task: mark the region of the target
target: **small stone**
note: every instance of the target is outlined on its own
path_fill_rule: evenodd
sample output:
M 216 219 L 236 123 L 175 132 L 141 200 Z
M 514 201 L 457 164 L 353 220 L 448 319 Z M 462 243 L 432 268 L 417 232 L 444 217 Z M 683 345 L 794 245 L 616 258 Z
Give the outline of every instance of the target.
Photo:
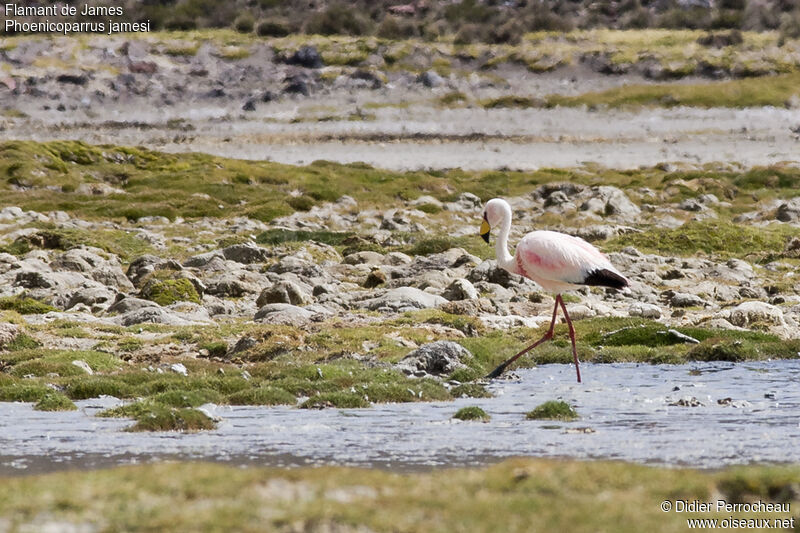
M 181 375 L 186 376 L 188 375 L 188 371 L 186 367 L 181 363 L 172 363 L 174 364 L 170 365 L 170 370 Z
M 450 301 L 470 300 L 479 298 L 479 294 L 476 288 L 469 280 L 460 278 L 455 280 L 446 288 L 442 294 L 443 297 Z
M 71 364 L 83 370 L 89 375 L 93 375 L 95 373 L 94 372 L 90 366 L 85 361 L 79 360 L 72 360 Z

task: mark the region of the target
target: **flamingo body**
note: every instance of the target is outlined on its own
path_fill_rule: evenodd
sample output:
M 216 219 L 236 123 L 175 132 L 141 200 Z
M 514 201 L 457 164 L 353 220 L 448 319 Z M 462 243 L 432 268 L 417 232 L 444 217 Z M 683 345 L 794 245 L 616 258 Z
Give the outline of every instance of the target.
M 497 377 L 513 361 L 542 342 L 552 338 L 559 305 L 563 311 L 569 328 L 578 382 L 581 382 L 574 330 L 561 295 L 563 291 L 576 289 L 583 285 L 600 286 L 621 289 L 628 285 L 628 281 L 597 248 L 580 238 L 558 232 L 541 230 L 528 233 L 519 241 L 513 257 L 508 251 L 508 237 L 510 232 L 512 211 L 509 204 L 503 199 L 491 199 L 485 206 L 480 234 L 489 243 L 489 232 L 492 227 L 501 227 L 495 247 L 498 266 L 508 271 L 531 279 L 545 290 L 556 294 L 555 305 L 550 328 L 543 338 L 500 365 L 488 377 Z
M 548 292 L 559 293 L 577 288 L 581 285 L 595 285 L 602 281 L 601 277 L 607 277 L 607 285 L 619 288 L 627 284 L 605 256 L 593 246 L 580 238 L 553 231 L 534 231 L 524 236 L 518 244 L 514 258 L 516 273 L 533 280 Z

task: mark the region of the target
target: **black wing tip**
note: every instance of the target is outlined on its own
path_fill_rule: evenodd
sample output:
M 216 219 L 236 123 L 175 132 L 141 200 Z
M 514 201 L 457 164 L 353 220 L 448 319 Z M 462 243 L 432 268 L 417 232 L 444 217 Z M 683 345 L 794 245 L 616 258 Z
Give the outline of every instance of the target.
M 582 284 L 592 286 L 603 286 L 621 290 L 629 285 L 628 280 L 616 272 L 606 269 L 600 269 L 590 272 L 583 281 Z

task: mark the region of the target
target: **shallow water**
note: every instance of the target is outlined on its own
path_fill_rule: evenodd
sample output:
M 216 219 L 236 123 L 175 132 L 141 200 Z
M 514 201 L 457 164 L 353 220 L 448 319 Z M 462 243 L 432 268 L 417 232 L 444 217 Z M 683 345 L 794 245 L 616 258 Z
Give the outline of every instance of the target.
M 510 456 L 563 457 L 624 460 L 637 462 L 710 468 L 732 464 L 800 462 L 800 360 L 743 363 L 695 363 L 684 365 L 582 364 L 584 383 L 576 384 L 573 366 L 549 365 L 518 371 L 519 380 L 497 381 L 491 386 L 495 399 L 463 399 L 452 402 L 376 405 L 369 409 L 302 410 L 295 408 L 204 406 L 209 413 L 222 419 L 217 430 L 191 434 L 122 432 L 131 421 L 93 417 L 100 410 L 120 403 L 114 398 L 104 398 L 79 402 L 79 411 L 64 413 L 35 412 L 30 404 L 0 403 L 0 474 L 23 474 L 72 468 L 91 468 L 164 459 L 193 459 L 257 465 L 288 466 L 311 464 L 355 465 L 407 470 L 489 463 Z M 525 413 L 546 400 L 561 399 L 573 405 L 582 417 L 576 422 L 526 421 Z M 478 404 L 493 417 L 489 423 L 455 421 L 450 418 L 459 408 Z M 703 405 L 693 407 L 668 405 L 683 398 L 694 397 Z M 730 398 L 726 405 L 717 402 Z

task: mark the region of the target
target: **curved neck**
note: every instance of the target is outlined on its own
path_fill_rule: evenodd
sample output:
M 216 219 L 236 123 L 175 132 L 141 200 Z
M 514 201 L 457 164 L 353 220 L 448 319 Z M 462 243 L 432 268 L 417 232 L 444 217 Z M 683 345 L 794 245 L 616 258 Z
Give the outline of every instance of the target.
M 515 266 L 514 257 L 508 252 L 508 241 L 511 225 L 511 214 L 509 211 L 503 218 L 500 225 L 500 229 L 495 246 L 497 265 L 507 270 L 513 271 Z

